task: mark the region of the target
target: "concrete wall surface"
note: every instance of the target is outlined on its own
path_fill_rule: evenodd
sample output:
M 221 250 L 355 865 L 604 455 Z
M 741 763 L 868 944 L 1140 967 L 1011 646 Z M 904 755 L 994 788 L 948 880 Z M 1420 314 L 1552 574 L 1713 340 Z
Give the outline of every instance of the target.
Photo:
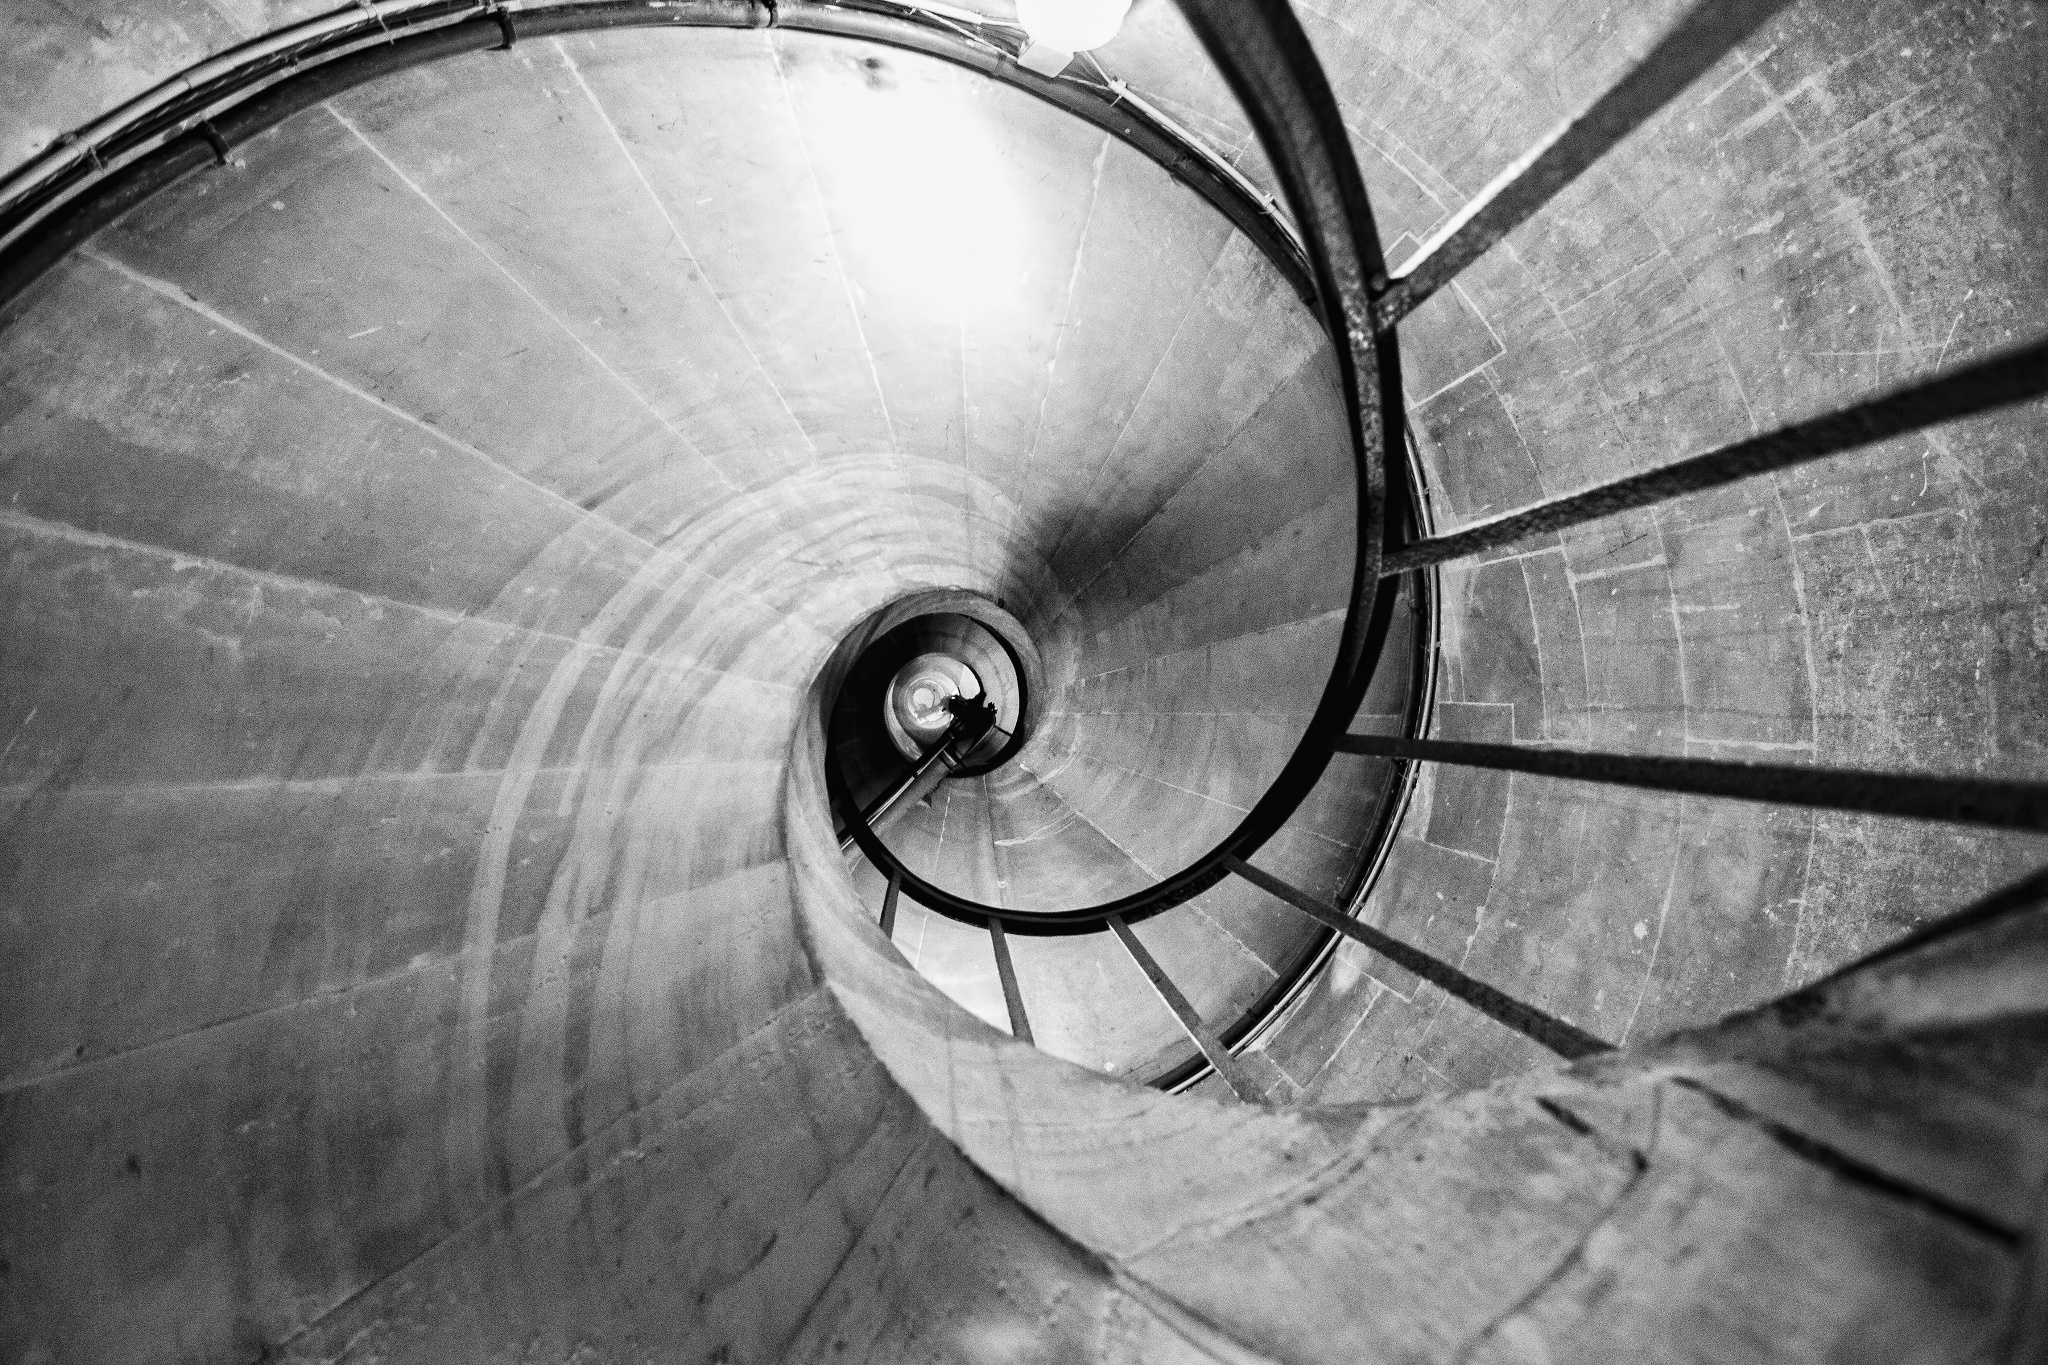
M 1011 88 L 903 51 L 786 31 L 630 30 L 530 39 L 338 91 L 171 186 L 69 252 L 0 316 L 0 1361 L 2034 1361 L 2048 1356 L 2048 917 L 2025 909 L 1829 979 L 1875 947 L 2041 865 L 2042 840 L 1438 769 L 1424 771 L 1363 914 L 1623 1047 L 1571 1069 L 1369 953 L 1341 949 L 1253 1049 L 1268 1104 L 1142 1087 L 1192 1046 L 1109 938 L 1012 939 L 1040 1047 L 1013 1041 L 985 936 L 907 906 L 892 947 L 873 927 L 880 879 L 838 853 L 823 791 L 827 672 L 842 638 L 895 601 L 968 591 L 1015 615 L 1044 659 L 1043 724 L 1003 770 L 950 784 L 890 832 L 914 867 L 954 889 L 1026 910 L 1132 891 L 1215 844 L 1278 772 L 1324 685 L 1350 570 L 1354 491 L 1331 350 L 1281 272 L 1205 203 L 1126 145 Z M 1854 6 L 1797 3 L 1401 328 L 1406 393 L 1435 521 L 1452 527 L 1703 450 L 2048 329 L 2048 13 L 2022 0 Z M 2035 404 L 1490 557 L 1439 577 L 1436 734 L 1622 750 L 2038 777 L 2048 765 L 2047 409 Z M 1677 4 L 1307 6 L 1395 260 L 1665 28 Z M 34 0 L 0 14 L 0 166 L 196 61 L 318 6 Z M 1236 880 L 1137 929 L 1207 1018 L 1242 1012 L 1314 943 L 1307 920 Z M 1266 165 L 1171 5 L 1143 0 L 1101 60 L 1261 181 Z M 1386 768 L 1341 758 L 1260 865 L 1334 895 L 1373 858 Z M 1420 621 L 1410 600 L 1358 724 L 1398 724 Z

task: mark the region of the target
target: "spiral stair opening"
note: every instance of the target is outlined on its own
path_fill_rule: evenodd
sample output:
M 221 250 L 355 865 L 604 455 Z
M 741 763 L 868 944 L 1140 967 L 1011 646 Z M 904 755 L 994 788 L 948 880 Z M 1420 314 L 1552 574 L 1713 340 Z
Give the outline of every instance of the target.
M 1098 52 L 1045 56 L 1002 2 L 146 4 L 109 0 L 0 14 L 0 677 L 0 1349 L 6 1361 L 2038 1360 L 2048 1356 L 2048 634 L 2048 249 L 2048 19 L 2035 3 L 1698 0 L 1629 7 L 1142 0 Z

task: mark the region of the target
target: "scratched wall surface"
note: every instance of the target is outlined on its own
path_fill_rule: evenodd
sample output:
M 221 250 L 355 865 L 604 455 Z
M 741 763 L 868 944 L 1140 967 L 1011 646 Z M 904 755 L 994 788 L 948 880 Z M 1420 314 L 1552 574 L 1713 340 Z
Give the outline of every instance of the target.
M 2048 207 L 2048 18 L 2038 4 L 1793 5 L 1401 328 L 1405 382 L 1441 525 L 1448 529 L 1671 461 L 2041 333 L 2048 301 L 2038 225 Z M 1911 771 L 2037 776 L 2048 768 L 2048 585 L 2042 574 L 2048 418 L 2037 404 L 1587 528 L 1446 571 L 1437 733 L 1447 738 Z M 1427 773 L 1369 916 L 1614 1042 L 1702 1022 L 1800 983 L 2047 860 L 2041 840 L 1616 790 L 1442 768 Z M 1393 261 L 1399 261 L 1544 130 L 1602 89 L 1680 5 L 1396 6 L 1310 2 L 1302 15 L 1333 78 Z M 1542 1053 L 1359 949 L 1348 948 L 1269 1051 L 1311 1097 L 1368 1100 L 1455 1089 L 1538 1062 Z M 1189 78 L 1192 42 L 1171 6 L 1153 6 L 1105 58 L 1263 175 L 1240 119 L 1214 82 Z

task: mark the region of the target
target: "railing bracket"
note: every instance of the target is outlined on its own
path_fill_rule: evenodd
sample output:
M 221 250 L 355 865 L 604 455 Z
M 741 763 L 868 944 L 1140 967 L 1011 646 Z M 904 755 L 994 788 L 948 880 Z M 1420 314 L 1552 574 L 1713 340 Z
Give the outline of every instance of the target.
M 209 146 L 214 152 L 216 166 L 224 167 L 229 164 L 231 149 L 229 143 L 210 120 L 201 120 L 196 126 L 194 130 Z

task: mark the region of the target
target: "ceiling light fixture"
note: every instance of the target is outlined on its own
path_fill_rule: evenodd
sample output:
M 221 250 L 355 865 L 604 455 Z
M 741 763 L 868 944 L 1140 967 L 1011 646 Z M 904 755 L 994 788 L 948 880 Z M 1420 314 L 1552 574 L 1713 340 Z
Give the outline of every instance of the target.
M 1017 0 L 1018 22 L 1035 42 L 1069 53 L 1088 51 L 1102 46 L 1115 37 L 1129 10 L 1131 0 Z

